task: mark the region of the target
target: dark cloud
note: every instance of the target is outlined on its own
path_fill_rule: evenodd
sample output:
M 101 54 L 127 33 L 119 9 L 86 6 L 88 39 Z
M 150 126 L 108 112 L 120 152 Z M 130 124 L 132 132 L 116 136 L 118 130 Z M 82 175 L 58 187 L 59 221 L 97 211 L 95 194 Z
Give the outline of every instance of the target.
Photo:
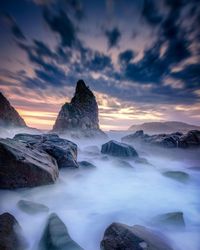
M 161 19 L 156 21 L 151 19 L 151 14 L 143 11 L 143 14 L 148 22 L 159 27 L 158 31 L 157 38 L 151 47 L 144 52 L 144 56 L 139 62 L 135 63 L 129 63 L 125 69 L 125 77 L 130 80 L 142 83 L 147 83 L 162 84 L 164 78 L 169 75 L 173 67 L 191 56 L 190 47 L 190 43 L 188 37 L 188 35 L 180 24 L 180 14 L 183 6 L 183 1 L 175 0 L 176 1 L 166 0 L 165 3 L 168 7 L 168 13 Z M 156 17 L 158 14 L 160 17 L 159 10 L 155 6 L 155 1 L 145 1 L 146 6 L 145 8 L 152 13 L 152 16 Z M 164 49 L 164 51 L 161 55 L 161 49 Z M 155 16 L 153 11 L 157 10 Z
M 34 45 L 35 45 L 34 49 L 37 55 L 51 57 L 55 57 L 55 54 L 50 50 L 48 46 L 41 41 L 37 40 L 34 40 Z
M 157 6 L 156 5 L 156 1 L 152 0 L 144 0 L 144 2 L 142 12 L 142 16 L 149 24 L 155 26 L 153 25 L 157 25 L 162 21 L 162 17 L 161 14 L 160 14 Z
M 111 59 L 110 57 L 104 54 L 97 51 L 95 51 L 87 61 L 85 65 L 86 67 L 87 68 L 88 68 L 93 71 L 102 71 L 106 69 L 107 68 L 112 68 L 112 64 Z
M 118 57 L 119 63 L 123 65 L 126 64 L 128 64 L 134 57 L 134 52 L 131 50 L 128 50 L 121 52 Z
M 17 24 L 13 17 L 8 13 L 1 13 L 0 16 L 8 27 L 10 28 L 12 33 L 15 37 L 16 38 L 20 40 L 26 40 L 26 38 L 19 26 Z
M 67 0 L 67 2 L 70 6 L 74 12 L 76 18 L 80 21 L 84 18 L 85 14 L 84 14 L 82 2 L 79 0 Z
M 105 33 L 106 38 L 107 36 L 108 42 L 108 47 L 109 49 L 117 46 L 121 37 L 121 33 L 119 29 L 116 27 L 111 30 L 106 30 Z
M 175 78 L 176 79 L 178 79 L 185 83 L 186 88 L 199 88 L 200 86 L 200 63 L 196 63 L 198 64 L 190 64 L 185 67 L 181 70 L 177 72 L 172 73 L 171 76 Z
M 76 45 L 78 41 L 77 39 L 76 32 L 75 28 L 72 22 L 68 16 L 64 11 L 60 10 L 58 13 L 54 14 L 48 9 L 46 8 L 43 13 L 44 18 L 48 24 L 50 28 L 60 36 L 61 40 L 62 46 L 66 46 L 71 47 Z

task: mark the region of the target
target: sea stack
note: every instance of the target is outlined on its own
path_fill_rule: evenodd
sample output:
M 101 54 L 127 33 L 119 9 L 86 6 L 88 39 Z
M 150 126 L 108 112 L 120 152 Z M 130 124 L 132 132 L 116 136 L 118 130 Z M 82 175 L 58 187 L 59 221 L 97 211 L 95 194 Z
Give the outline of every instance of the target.
M 88 137 L 95 136 L 105 136 L 105 134 L 100 130 L 99 126 L 98 111 L 98 107 L 95 96 L 89 88 L 82 79 L 77 82 L 75 93 L 73 98 L 72 98 L 70 103 L 65 103 L 62 107 L 59 113 L 55 123 L 53 127 L 53 132 L 60 133 L 69 133 L 74 136 L 84 136 Z
M 11 127 L 26 127 L 26 123 L 25 122 L 19 114 L 15 109 L 15 108 L 11 106 L 10 102 L 6 99 L 2 93 L 0 91 L 0 126 Z

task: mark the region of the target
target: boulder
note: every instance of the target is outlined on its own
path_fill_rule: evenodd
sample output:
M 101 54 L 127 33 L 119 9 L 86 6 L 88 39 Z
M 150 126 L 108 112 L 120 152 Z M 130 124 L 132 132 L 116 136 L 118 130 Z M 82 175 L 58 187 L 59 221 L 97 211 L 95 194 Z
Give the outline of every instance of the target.
M 22 230 L 18 222 L 15 218 L 14 216 L 9 213 L 4 213 L 0 215 L 0 249 L 3 250 L 22 250 L 27 249 L 27 244 L 26 244 L 24 236 L 22 234 Z
M 0 126 L 11 127 L 26 127 L 26 123 L 25 122 L 19 114 L 15 109 L 15 108 L 11 106 L 10 102 L 5 98 L 1 92 L 0 93 Z
M 171 178 L 180 182 L 185 182 L 189 180 L 189 174 L 186 173 L 182 171 L 167 171 L 163 173 L 163 175 L 169 178 Z
M 131 146 L 127 144 L 118 142 L 114 140 L 112 140 L 102 145 L 101 152 L 102 154 L 106 154 L 117 157 L 138 157 L 138 154 L 135 149 Z
M 12 139 L 0 139 L 0 188 L 7 189 L 19 188 L 26 187 L 33 187 L 43 185 L 51 184 L 55 182 L 59 174 L 57 165 L 56 160 L 46 153 L 37 149 L 30 147 L 27 143 L 23 143 Z
M 185 223 L 184 219 L 183 212 L 169 212 L 171 213 L 167 213 L 156 216 L 153 220 L 154 220 L 154 224 L 155 224 L 162 227 L 170 228 L 174 227 L 175 228 L 183 228 L 185 227 Z
M 18 207 L 23 211 L 28 214 L 35 214 L 39 213 L 48 212 L 49 210 L 50 209 L 46 206 L 42 204 L 26 200 L 20 200 L 17 204 Z
M 101 242 L 101 250 L 156 250 L 172 250 L 173 248 L 168 244 L 166 239 L 161 235 L 160 234 L 142 226 L 138 225 L 133 226 L 133 227 L 118 223 L 112 223 L 106 230 L 104 234 L 103 240 Z
M 98 107 L 95 96 L 91 90 L 85 84 L 83 80 L 79 80 L 77 83 L 75 93 L 73 98 L 72 98 L 70 103 L 65 103 L 62 107 L 59 113 L 55 123 L 53 127 L 53 132 L 62 133 L 66 133 L 66 132 L 70 133 L 74 137 L 78 137 L 85 136 L 83 137 L 101 136 L 105 137 L 105 134 L 100 130 L 99 126 L 98 111 Z
M 47 224 L 39 244 L 38 250 L 83 250 L 70 236 L 68 231 L 65 225 L 58 216 L 54 213 L 52 213 L 49 217 L 47 223 Z
M 54 134 L 30 135 L 32 134 L 17 134 L 13 139 L 28 143 L 30 145 L 34 148 L 39 149 L 37 150 L 43 151 L 47 153 L 56 159 L 58 166 L 59 170 L 61 168 L 78 168 L 77 159 L 77 145 L 74 143 L 68 140 L 60 138 L 58 135 Z

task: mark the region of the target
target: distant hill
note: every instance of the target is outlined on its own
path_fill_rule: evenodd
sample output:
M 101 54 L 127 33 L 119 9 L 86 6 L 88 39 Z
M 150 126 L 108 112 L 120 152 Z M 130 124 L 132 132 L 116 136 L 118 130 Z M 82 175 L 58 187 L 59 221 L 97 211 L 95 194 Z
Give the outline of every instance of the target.
M 158 133 L 170 133 L 179 131 L 180 132 L 186 132 L 190 130 L 200 130 L 200 126 L 197 126 L 181 122 L 175 121 L 169 121 L 165 122 L 151 122 L 145 123 L 138 125 L 133 125 L 127 130 L 131 131 L 144 130 L 145 133 L 151 133 L 149 134 Z

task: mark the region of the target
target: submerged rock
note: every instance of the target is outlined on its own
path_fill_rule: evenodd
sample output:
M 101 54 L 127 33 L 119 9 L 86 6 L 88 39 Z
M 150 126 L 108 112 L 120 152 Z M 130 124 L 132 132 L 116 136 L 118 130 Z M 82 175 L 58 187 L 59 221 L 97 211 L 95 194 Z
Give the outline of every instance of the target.
M 118 167 L 128 168 L 132 168 L 133 170 L 133 166 L 128 162 L 127 161 L 118 159 L 118 160 L 113 161 L 113 164 Z
M 9 189 L 16 188 L 29 187 L 33 187 L 37 186 L 50 184 L 55 182 L 58 176 L 58 167 L 55 159 L 46 153 L 34 148 L 30 148 L 30 146 L 25 143 L 20 142 L 12 139 L 0 139 L 0 188 Z
M 79 80 L 76 86 L 76 90 L 73 98 L 72 98 L 70 103 L 65 103 L 62 107 L 59 113 L 55 123 L 53 127 L 53 132 L 63 133 L 70 132 L 73 137 L 80 137 L 85 136 L 83 137 L 102 136 L 106 135 L 100 130 L 99 126 L 98 111 L 98 107 L 95 96 L 89 88 L 85 84 L 83 80 Z
M 94 146 L 96 145 L 92 146 L 88 146 L 84 148 L 84 152 L 88 153 L 86 154 L 95 155 L 99 155 L 100 153 L 100 148 L 99 150 L 98 146 Z
M 137 140 L 143 138 L 144 138 L 145 135 L 143 130 L 139 130 L 134 133 L 123 137 L 122 138 L 121 140 L 124 142 L 134 142 L 132 141 Z
M 15 109 L 16 108 L 12 107 L 8 100 L 4 97 L 2 93 L 0 91 L 0 126 L 11 127 L 26 127 L 26 123 L 25 122 L 19 114 Z
M 38 250 L 83 250 L 70 236 L 67 229 L 65 225 L 58 216 L 54 213 L 49 216 L 46 227 L 42 236 L 41 241 L 40 239 Z
M 152 220 L 154 220 L 154 224 L 159 225 L 163 227 L 171 228 L 172 227 L 179 228 L 183 228 L 185 227 L 185 223 L 183 215 L 183 212 L 169 212 L 171 213 L 162 214 L 157 216 Z
M 15 218 L 14 216 L 9 213 L 4 213 L 0 215 L 0 249 L 3 250 L 22 250 L 27 249 L 27 245 L 25 241 L 25 239 L 22 234 L 22 230 L 18 222 Z
M 43 212 L 48 212 L 49 210 L 50 209 L 46 206 L 42 204 L 26 200 L 20 200 L 17 204 L 20 209 L 26 213 L 31 214 L 35 214 Z
M 133 226 L 133 227 L 118 223 L 112 223 L 106 230 L 104 234 L 103 240 L 101 242 L 101 250 L 156 250 L 172 250 L 173 248 L 168 244 L 166 239 L 162 236 L 149 229 L 142 226 L 138 225 Z
M 56 159 L 59 168 L 78 168 L 77 159 L 77 145 L 74 143 L 68 140 L 60 138 L 58 135 L 54 134 L 30 135 L 32 134 L 16 134 L 14 138 L 15 140 L 19 140 L 20 141 L 25 142 L 32 146 L 32 147 L 45 152 L 47 153 Z
M 189 180 L 189 174 L 186 173 L 182 171 L 167 171 L 163 173 L 163 175 L 169 178 L 171 178 L 181 182 L 185 182 Z
M 96 168 L 96 166 L 91 163 L 87 161 L 80 161 L 82 162 L 78 162 L 79 166 L 83 167 L 84 168 Z
M 101 152 L 102 154 L 106 154 L 117 157 L 138 157 L 138 154 L 135 149 L 131 146 L 127 144 L 118 142 L 113 140 L 110 141 L 102 145 Z

